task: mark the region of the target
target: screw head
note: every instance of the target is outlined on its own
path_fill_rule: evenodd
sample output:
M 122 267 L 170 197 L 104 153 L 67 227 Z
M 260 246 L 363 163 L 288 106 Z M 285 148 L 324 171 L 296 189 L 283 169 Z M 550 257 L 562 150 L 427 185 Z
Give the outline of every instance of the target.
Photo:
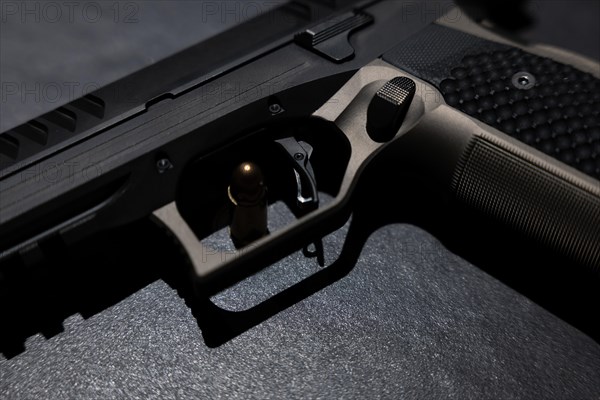
M 161 174 L 172 168 L 173 166 L 169 159 L 165 158 L 162 158 L 157 161 L 156 166 L 159 173 Z
M 514 74 L 511 80 L 513 86 L 519 89 L 526 90 L 530 89 L 534 87 L 536 83 L 536 78 L 530 73 L 521 71 Z
M 283 111 L 282 107 L 278 104 L 276 103 L 269 105 L 269 111 L 273 114 L 277 114 Z

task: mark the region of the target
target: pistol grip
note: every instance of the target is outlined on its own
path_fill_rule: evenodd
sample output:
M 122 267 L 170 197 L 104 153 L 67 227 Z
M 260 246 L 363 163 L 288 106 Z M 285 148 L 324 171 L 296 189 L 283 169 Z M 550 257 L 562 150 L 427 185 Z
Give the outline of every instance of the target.
M 597 181 L 562 163 L 450 107 L 442 106 L 430 113 L 410 132 L 397 145 L 405 163 L 448 191 L 453 199 L 469 208 L 503 224 L 515 232 L 544 246 L 580 264 L 597 271 L 600 264 L 600 186 Z

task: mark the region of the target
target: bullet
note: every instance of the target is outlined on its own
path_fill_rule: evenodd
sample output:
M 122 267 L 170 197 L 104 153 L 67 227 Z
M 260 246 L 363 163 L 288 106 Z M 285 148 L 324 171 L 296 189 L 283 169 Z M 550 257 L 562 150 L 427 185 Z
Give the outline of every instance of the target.
M 231 224 L 230 225 L 230 236 L 236 248 L 242 247 L 268 234 L 267 219 L 267 190 L 262 172 L 256 164 L 249 162 L 244 162 L 237 167 L 233 172 L 231 182 L 228 188 L 228 196 L 233 208 Z

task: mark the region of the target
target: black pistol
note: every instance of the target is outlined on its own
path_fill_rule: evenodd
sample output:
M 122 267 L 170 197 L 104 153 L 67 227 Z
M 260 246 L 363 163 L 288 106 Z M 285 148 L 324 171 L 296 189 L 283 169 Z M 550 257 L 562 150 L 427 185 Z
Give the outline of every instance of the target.
M 382 207 L 395 208 L 409 182 L 421 187 L 429 205 L 472 215 L 527 242 L 535 249 L 567 260 L 569 268 L 598 272 L 600 261 L 600 67 L 596 61 L 548 46 L 529 45 L 488 29 L 450 8 L 437 20 L 428 14 L 417 23 L 403 24 L 404 9 L 395 2 L 374 1 L 333 8 L 321 4 L 287 3 L 257 18 L 272 18 L 277 24 L 244 37 L 247 51 L 241 54 L 228 48 L 223 41 L 240 37 L 232 33 L 219 36 L 0 134 L 0 262 L 12 265 L 37 261 L 46 241 L 58 238 L 69 246 L 92 234 L 149 217 L 168 230 L 189 258 L 189 278 L 198 297 L 209 297 L 300 249 L 323 264 L 322 237 L 344 225 L 354 210 L 356 192 L 378 160 L 385 158 L 391 196 L 375 202 Z M 286 226 L 270 227 L 270 206 L 283 201 L 291 215 Z M 224 230 L 231 238 L 230 247 L 214 248 L 208 238 Z M 198 54 L 214 54 L 214 58 L 202 65 L 195 63 Z M 246 26 L 233 28 L 240 34 Z

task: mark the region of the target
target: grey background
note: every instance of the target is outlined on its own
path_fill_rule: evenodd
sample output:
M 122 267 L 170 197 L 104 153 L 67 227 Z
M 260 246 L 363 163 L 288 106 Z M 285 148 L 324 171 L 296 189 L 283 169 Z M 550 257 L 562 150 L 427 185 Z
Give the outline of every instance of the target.
M 25 351 L 9 359 L 0 355 L 0 397 L 10 399 L 33 398 L 317 398 L 600 399 L 600 344 L 445 248 L 436 239 L 419 228 L 401 223 L 383 227 L 370 236 L 350 274 L 216 348 L 207 347 L 198 325 L 204 316 L 194 314 L 174 286 L 158 278 L 84 319 L 74 312 L 63 322 L 64 332 L 47 338 L 37 333 L 28 339 Z M 106 84 L 228 26 L 222 22 L 197 24 L 198 2 L 155 2 L 140 3 L 139 22 L 127 25 L 112 22 L 60 24 L 2 22 L 2 82 L 96 82 Z M 551 2 L 539 12 L 551 24 L 531 35 L 549 38 L 594 57 L 598 57 L 598 1 L 568 2 L 570 11 L 565 13 L 565 2 Z M 313 261 L 296 255 L 214 299 L 221 306 L 237 310 L 264 298 L 265 294 L 318 270 Z M 2 101 L 2 127 L 30 118 L 49 105 L 44 100 L 37 103 Z M 345 236 L 344 228 L 326 240 L 328 254 L 339 252 Z M 167 250 L 147 245 L 149 254 L 140 264 Z M 180 258 L 165 267 L 179 269 Z M 546 16 L 552 6 L 563 12 Z M 108 238 L 102 251 L 112 252 Z M 108 281 L 101 291 L 115 290 Z M 82 281 L 82 292 L 94 283 Z M 116 282 L 124 278 L 119 274 L 110 278 Z

